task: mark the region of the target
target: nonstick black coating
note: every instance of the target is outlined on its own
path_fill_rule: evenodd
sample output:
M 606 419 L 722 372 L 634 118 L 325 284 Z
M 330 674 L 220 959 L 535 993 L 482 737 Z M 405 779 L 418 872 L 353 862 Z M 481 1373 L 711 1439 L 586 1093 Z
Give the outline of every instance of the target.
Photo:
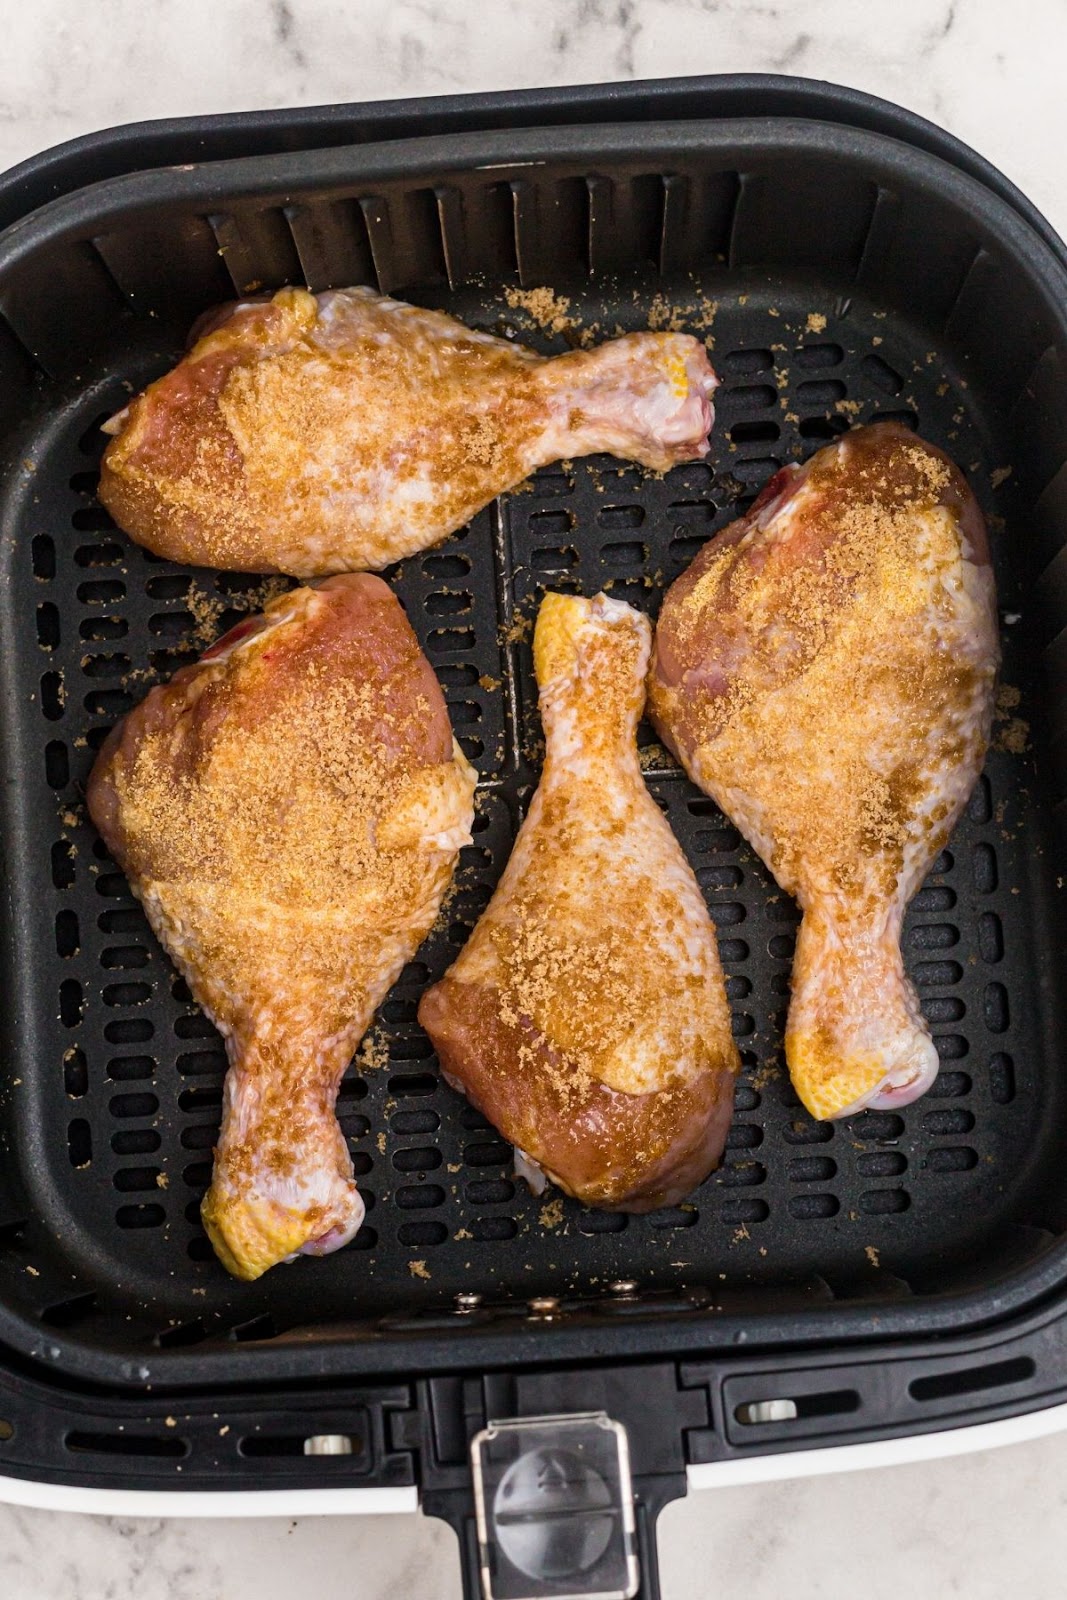
M 1053 834 L 1027 512 L 1052 453 L 1020 457 L 1021 429 L 961 317 L 984 245 L 945 217 L 910 277 L 900 217 L 894 246 L 879 189 L 858 167 L 808 161 L 737 181 L 731 168 L 681 180 L 664 163 L 612 180 L 606 155 L 584 176 L 538 172 L 535 190 L 553 230 L 519 287 L 531 177 L 512 182 L 507 218 L 464 188 L 466 260 L 458 260 L 449 189 L 414 179 L 314 205 L 263 206 L 231 216 L 176 205 L 105 227 L 92 244 L 42 243 L 59 287 L 46 317 L 20 257 L 1 300 L 33 415 L 14 443 L 3 511 L 4 854 L 9 906 L 0 1102 L 0 1312 L 4 1337 L 59 1363 L 134 1377 L 173 1352 L 190 1375 L 221 1334 L 286 1350 L 295 1370 L 326 1334 L 352 1365 L 403 1362 L 403 1335 L 431 1328 L 446 1361 L 456 1294 L 501 1304 L 501 1337 L 533 1296 L 595 1305 L 619 1279 L 636 1281 L 665 1349 L 686 1316 L 722 1307 L 762 1318 L 784 1308 L 801 1338 L 818 1339 L 834 1298 L 890 1317 L 894 1306 L 987 1289 L 1047 1246 L 1064 1221 L 1059 1153 L 1066 1113 L 1057 1065 L 1060 853 Z M 548 468 L 443 545 L 389 573 L 446 691 L 457 735 L 481 774 L 476 832 L 435 932 L 392 992 L 338 1102 L 369 1215 L 353 1246 L 326 1261 L 301 1260 L 249 1286 L 227 1278 L 197 1221 L 217 1129 L 224 1059 L 219 1038 L 190 1000 L 85 815 L 81 794 L 95 751 L 117 716 L 272 590 L 261 578 L 180 568 L 151 557 L 117 532 L 94 498 L 102 418 L 176 358 L 184 320 L 225 291 L 223 261 L 237 283 L 375 281 L 551 352 L 651 323 L 706 336 L 723 383 L 709 460 L 656 476 L 603 457 Z M 528 637 L 544 589 L 607 592 L 655 613 L 665 587 L 780 465 L 879 415 L 900 418 L 957 458 L 991 518 L 1003 620 L 1004 686 L 995 745 L 964 820 L 908 913 L 905 952 L 943 1063 L 934 1091 L 914 1107 L 821 1125 L 805 1115 L 787 1083 L 780 1047 L 797 913 L 735 831 L 641 730 L 650 787 L 695 865 L 717 927 L 744 1070 L 724 1167 L 682 1206 L 643 1218 L 591 1212 L 551 1190 L 535 1199 L 512 1177 L 510 1149 L 439 1077 L 431 1047 L 414 1020 L 418 996 L 458 952 L 500 872 L 539 765 L 540 741 Z M 166 289 L 143 315 L 139 296 L 155 270 Z M 549 310 L 524 290 L 547 283 L 558 297 Z M 385 210 L 394 254 L 390 272 L 377 219 Z M 782 214 L 798 260 L 780 259 Z M 35 375 L 21 344 L 57 372 Z

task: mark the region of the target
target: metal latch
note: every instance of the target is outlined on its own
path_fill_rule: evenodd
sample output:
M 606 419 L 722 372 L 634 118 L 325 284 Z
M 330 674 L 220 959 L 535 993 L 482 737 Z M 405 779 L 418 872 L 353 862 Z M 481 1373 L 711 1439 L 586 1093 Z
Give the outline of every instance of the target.
M 631 1600 L 640 1585 L 629 1447 L 625 1427 L 601 1411 L 489 1422 L 470 1442 L 482 1590 L 487 1600 Z

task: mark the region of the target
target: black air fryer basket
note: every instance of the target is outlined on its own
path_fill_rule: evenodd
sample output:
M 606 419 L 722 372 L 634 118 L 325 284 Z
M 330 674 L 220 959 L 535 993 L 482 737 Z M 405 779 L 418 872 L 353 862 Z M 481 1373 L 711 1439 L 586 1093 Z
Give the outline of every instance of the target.
M 960 1426 L 1051 1406 L 1067 1395 L 1067 1101 L 1058 1057 L 1064 1019 L 1063 684 L 1067 614 L 1067 262 L 1053 231 L 997 172 L 925 122 L 849 92 L 782 79 L 712 80 L 279 114 L 121 129 L 48 154 L 0 181 L 0 479 L 3 963 L 0 1016 L 0 1479 L 100 1488 L 223 1491 L 418 1486 L 424 1505 L 456 1523 L 472 1596 L 481 1562 L 497 1595 L 632 1593 L 635 1549 L 645 1596 L 656 1592 L 651 1520 L 696 1466 Z M 217 1265 L 198 1221 L 219 1115 L 224 1055 L 87 820 L 81 795 L 95 752 L 117 716 L 265 596 L 262 578 L 175 567 L 129 543 L 94 499 L 103 419 L 176 359 L 193 318 L 220 299 L 286 283 L 371 284 L 550 350 L 652 324 L 707 336 L 722 384 L 710 458 L 657 477 L 605 457 L 556 465 L 390 576 L 446 691 L 457 736 L 481 776 L 476 827 L 445 914 L 382 1008 L 370 1053 L 348 1071 L 338 1104 L 369 1218 L 347 1251 L 238 1284 Z M 541 750 L 528 633 L 545 588 L 610 593 L 655 613 L 664 588 L 775 472 L 859 421 L 900 418 L 958 459 L 992 521 L 1005 657 L 995 744 L 967 812 L 907 916 L 905 953 L 942 1061 L 935 1088 L 917 1105 L 826 1124 L 809 1119 L 790 1089 L 780 1049 L 797 912 L 730 825 L 643 733 L 648 781 L 695 867 L 716 924 L 744 1069 L 724 1165 L 682 1207 L 641 1217 L 601 1213 L 515 1183 L 509 1147 L 440 1077 L 415 1004 L 463 943 L 501 873 Z M 533 320 L 545 285 L 557 296 L 552 319 Z

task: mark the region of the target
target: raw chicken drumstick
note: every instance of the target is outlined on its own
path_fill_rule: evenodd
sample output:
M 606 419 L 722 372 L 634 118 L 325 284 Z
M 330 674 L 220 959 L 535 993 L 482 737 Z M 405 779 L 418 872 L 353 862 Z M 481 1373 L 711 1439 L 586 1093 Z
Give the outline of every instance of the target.
M 251 1280 L 295 1251 L 321 1255 L 348 1243 L 364 1217 L 344 1136 L 332 1112 L 339 1081 L 379 1002 L 430 929 L 470 829 L 474 775 L 454 742 L 441 690 L 394 596 L 380 579 L 357 574 L 284 595 L 150 694 L 108 737 L 89 780 L 89 812 L 195 997 L 225 1037 L 230 1062 L 212 1184 L 202 1204 L 203 1220 L 220 1260 L 234 1275 Z
M 704 1179 L 719 1160 L 731 1116 L 737 1059 L 713 927 L 699 887 L 670 828 L 644 786 L 635 741 L 651 641 L 650 623 L 637 611 L 601 595 L 591 600 L 549 593 L 541 606 L 534 638 L 534 656 L 547 749 L 543 774 L 500 884 L 456 963 L 423 997 L 418 1016 L 436 1047 L 444 1073 L 516 1147 L 517 1168 L 539 1189 L 547 1177 L 587 1205 L 640 1212 L 676 1203 Z
M 939 1061 L 902 963 L 900 939 L 904 910 L 951 831 L 975 782 L 988 744 L 998 652 L 995 594 L 984 521 L 966 482 L 948 458 L 895 423 L 860 428 L 772 479 L 747 515 L 709 543 L 664 599 L 650 684 L 652 721 L 693 777 L 737 824 L 802 910 L 786 1035 L 786 1056 L 796 1091 L 812 1115 L 822 1118 L 907 1104 L 931 1086 Z
M 269 299 L 223 310 L 185 358 L 106 426 L 115 436 L 104 456 L 99 494 L 119 525 L 149 549 L 176 561 L 230 569 L 286 572 L 302 577 L 359 569 L 377 569 L 446 538 L 493 498 L 551 460 L 604 451 L 662 470 L 706 452 L 716 379 L 699 340 L 675 333 L 637 333 L 548 361 L 511 342 L 471 330 L 447 315 L 407 305 L 361 288 L 322 293 L 289 287 Z

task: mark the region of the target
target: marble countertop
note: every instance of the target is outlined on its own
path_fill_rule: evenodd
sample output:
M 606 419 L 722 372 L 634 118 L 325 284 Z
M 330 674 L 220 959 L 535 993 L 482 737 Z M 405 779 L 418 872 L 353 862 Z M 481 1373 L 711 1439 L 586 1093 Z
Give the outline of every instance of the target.
M 1067 134 L 1063 66 L 1067 50 L 1067 7 L 1058 0 L 896 0 L 888 8 L 857 0 L 501 0 L 115 0 L 89 9 L 78 0 L 0 0 L 0 168 L 82 132 L 143 118 L 458 91 L 724 71 L 772 71 L 827 78 L 893 99 L 946 126 L 1003 168 L 1067 235 L 1067 190 L 1061 157 Z M 659 1527 L 664 1596 L 671 1600 L 717 1595 L 757 1600 L 847 1600 L 860 1592 L 869 1600 L 934 1600 L 958 1592 L 981 1600 L 1019 1591 L 1040 1600 L 1064 1593 L 1059 1519 L 1067 1500 L 1067 1434 L 1026 1445 L 941 1462 L 695 1494 L 667 1509 Z M 12 1600 L 271 1600 L 313 1581 L 317 1600 L 458 1600 L 461 1590 L 453 1536 L 445 1526 L 416 1517 L 174 1522 L 56 1515 L 0 1505 L 0 1596 Z

